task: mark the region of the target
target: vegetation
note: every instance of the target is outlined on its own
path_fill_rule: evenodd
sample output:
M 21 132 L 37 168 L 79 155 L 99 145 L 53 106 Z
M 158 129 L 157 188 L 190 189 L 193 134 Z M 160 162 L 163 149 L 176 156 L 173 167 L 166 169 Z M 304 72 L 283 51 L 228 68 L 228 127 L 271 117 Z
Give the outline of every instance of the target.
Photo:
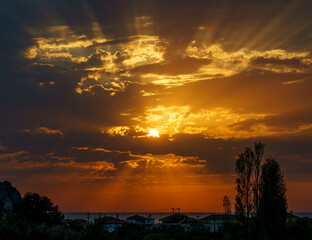
M 226 194 L 223 200 L 223 205 L 224 213 L 227 214 L 231 214 L 231 208 L 232 206 L 229 198 Z
M 287 213 L 286 184 L 278 162 L 272 158 L 267 158 L 262 164 L 264 145 L 260 143 L 255 143 L 254 151 L 247 147 L 244 152 L 238 155 L 235 165 L 235 169 L 238 175 L 236 180 L 237 190 L 235 209 L 237 220 L 233 221 L 231 214 L 231 204 L 230 199 L 226 194 L 223 200 L 223 207 L 225 215 L 221 230 L 215 233 L 204 230 L 194 230 L 186 232 L 181 228 L 152 228 L 129 223 L 117 228 L 115 232 L 108 232 L 103 221 L 97 221 L 88 224 L 84 227 L 78 223 L 66 224 L 62 223 L 63 215 L 56 204 L 55 206 L 50 199 L 37 193 L 26 193 L 22 200 L 13 205 L 13 211 L 4 217 L 0 218 L 0 240 L 82 240 L 204 240 L 244 240 L 248 239 L 257 240 L 312 240 L 312 223 L 310 218 L 298 218 L 291 213 Z M 0 214 L 5 203 L 0 200 Z
M 264 144 L 255 142 L 254 151 L 247 147 L 244 152 L 238 155 L 236 162 L 236 171 L 238 176 L 236 180 L 237 187 L 237 191 L 235 207 L 236 214 L 244 232 L 243 239 L 264 239 L 268 240 L 273 239 L 286 239 L 287 206 L 286 193 L 286 184 L 278 162 L 272 158 L 268 158 L 263 165 L 262 160 L 264 153 Z
M 43 224 L 47 226 L 52 226 L 60 223 L 64 217 L 57 205 L 53 205 L 52 201 L 48 198 L 37 193 L 33 193 L 27 192 L 24 196 L 22 200 L 17 202 L 13 205 L 13 212 L 23 216 L 31 223 L 42 225 Z
M 236 186 L 237 191 L 235 207 L 236 214 L 240 221 L 244 225 L 246 239 L 248 239 L 249 231 L 249 226 L 250 214 L 252 210 L 253 202 L 252 196 L 254 184 L 252 181 L 252 176 L 254 164 L 254 152 L 250 148 L 246 148 L 244 153 L 239 154 L 235 164 L 235 168 L 237 175 L 236 181 L 237 187 Z
M 281 172 L 279 164 L 273 158 L 268 158 L 262 167 L 262 172 L 260 186 L 260 193 L 259 216 L 261 227 L 261 235 L 262 239 L 285 239 L 285 232 L 287 216 L 286 184 L 283 176 Z
M 254 198 L 253 196 L 254 209 L 257 215 L 258 215 L 259 209 L 260 191 L 260 184 L 261 170 L 261 166 L 262 160 L 264 153 L 264 144 L 263 144 L 259 142 L 257 143 L 255 143 L 254 150 L 254 183 L 253 190 Z

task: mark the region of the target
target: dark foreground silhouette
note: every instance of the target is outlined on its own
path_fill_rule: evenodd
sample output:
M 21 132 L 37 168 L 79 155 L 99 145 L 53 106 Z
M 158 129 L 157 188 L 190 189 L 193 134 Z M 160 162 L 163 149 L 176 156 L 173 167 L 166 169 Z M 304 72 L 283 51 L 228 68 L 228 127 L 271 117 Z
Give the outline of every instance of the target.
M 162 219 L 163 224 L 139 224 L 131 223 L 125 220 L 109 217 L 100 218 L 90 223 L 84 220 L 73 220 L 65 219 L 58 206 L 53 204 L 49 198 L 36 193 L 26 193 L 23 198 L 9 204 L 9 198 L 0 199 L 0 240 L 108 240 L 199 240 L 203 239 L 210 240 L 312 240 L 312 218 L 299 218 L 287 212 L 286 184 L 278 162 L 272 158 L 267 158 L 263 163 L 264 145 L 256 142 L 254 149 L 246 148 L 244 152 L 236 156 L 235 169 L 237 174 L 236 185 L 237 192 L 235 206 L 235 216 L 231 212 L 231 203 L 229 197 L 225 196 L 223 200 L 224 214 L 209 216 L 198 220 L 190 218 L 180 213 L 172 215 Z M 141 221 L 143 220 L 137 216 L 135 217 Z

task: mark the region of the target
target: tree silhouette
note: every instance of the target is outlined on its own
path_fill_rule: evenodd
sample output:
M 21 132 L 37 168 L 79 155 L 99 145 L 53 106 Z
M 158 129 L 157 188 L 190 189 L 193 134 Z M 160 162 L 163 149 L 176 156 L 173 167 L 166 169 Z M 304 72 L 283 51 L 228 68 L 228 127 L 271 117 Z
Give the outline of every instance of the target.
M 256 143 L 255 142 L 254 151 L 254 193 L 254 206 L 256 214 L 258 215 L 259 207 L 259 203 L 260 193 L 259 189 L 261 172 L 261 166 L 262 160 L 264 153 L 264 144 L 263 144 L 260 142 Z
M 239 154 L 235 164 L 236 165 L 235 169 L 238 176 L 236 179 L 236 185 L 237 193 L 236 198 L 235 211 L 238 217 L 245 227 L 245 231 L 246 239 L 248 239 L 249 229 L 249 222 L 250 214 L 252 210 L 253 202 L 252 194 L 253 190 L 253 186 L 252 177 L 254 162 L 254 152 L 250 148 L 246 148 L 244 153 Z M 246 212 L 246 217 L 245 215 Z
M 285 239 L 285 234 L 284 236 L 285 231 L 287 216 L 286 184 L 283 176 L 280 169 L 279 163 L 272 158 L 268 158 L 265 162 L 262 167 L 262 171 L 260 183 L 259 215 L 261 223 L 261 239 Z
M 261 168 L 262 160 L 264 153 L 264 144 L 263 144 L 259 142 L 254 144 L 254 174 L 253 195 L 253 204 L 255 213 L 254 224 L 255 222 L 254 227 L 253 233 L 254 239 L 259 239 L 260 228 L 259 213 L 259 208 L 260 190 L 260 186 Z
M 49 226 L 60 223 L 64 216 L 59 209 L 57 205 L 53 205 L 52 201 L 48 198 L 37 193 L 33 193 L 27 192 L 24 196 L 22 200 L 17 202 L 13 205 L 13 211 L 18 214 L 25 216 L 31 223 L 40 224 L 44 224 Z
M 231 206 L 232 208 L 231 203 L 229 198 L 226 194 L 223 199 L 223 205 L 224 213 L 226 214 L 230 214 L 231 212 Z

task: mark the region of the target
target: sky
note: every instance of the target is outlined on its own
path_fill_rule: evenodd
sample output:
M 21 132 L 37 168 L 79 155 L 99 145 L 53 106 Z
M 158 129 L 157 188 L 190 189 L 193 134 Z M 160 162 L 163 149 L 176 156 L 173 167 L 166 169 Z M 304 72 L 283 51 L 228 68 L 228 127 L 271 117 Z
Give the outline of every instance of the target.
M 295 211 L 312 211 L 312 22 L 312 4 L 311 0 L 193 0 L 105 0 L 101 1 L 91 0 L 16 0 L 12 1 L 0 1 L 0 117 L 0 181 L 9 180 L 21 193 L 38 192 L 49 197 L 65 212 L 170 212 L 172 207 L 180 208 L 182 212 L 207 212 L 222 211 L 223 195 L 229 195 L 233 206 L 235 201 L 235 156 L 259 141 L 265 144 L 265 157 L 273 157 L 279 162 L 287 184 L 288 209 Z

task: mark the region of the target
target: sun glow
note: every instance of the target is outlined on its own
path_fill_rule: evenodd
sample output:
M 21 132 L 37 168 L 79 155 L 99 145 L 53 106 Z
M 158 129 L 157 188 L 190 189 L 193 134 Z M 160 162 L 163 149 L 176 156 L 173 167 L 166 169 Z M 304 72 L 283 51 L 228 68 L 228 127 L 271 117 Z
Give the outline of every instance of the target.
M 148 132 L 150 133 L 146 136 L 153 137 L 159 137 L 159 132 L 157 130 L 153 129 L 152 129 Z

